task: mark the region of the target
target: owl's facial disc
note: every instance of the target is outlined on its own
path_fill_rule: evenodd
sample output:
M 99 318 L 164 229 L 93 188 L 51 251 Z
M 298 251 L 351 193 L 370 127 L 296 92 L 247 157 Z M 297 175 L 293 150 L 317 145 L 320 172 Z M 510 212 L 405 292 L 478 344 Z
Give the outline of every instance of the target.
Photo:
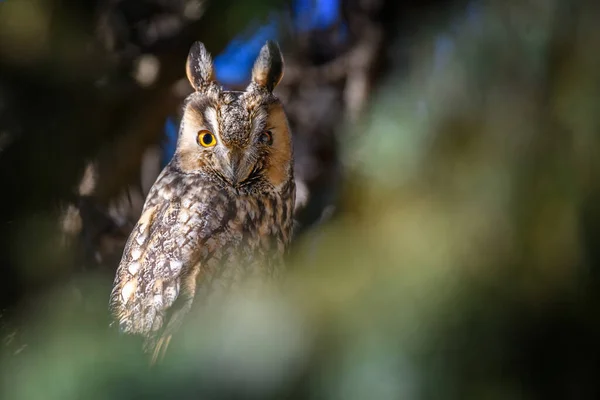
M 293 178 L 293 156 L 291 136 L 283 107 L 272 93 L 283 77 L 284 59 L 276 42 L 266 41 L 253 65 L 251 81 L 245 91 L 226 91 L 216 82 L 212 59 L 202 43 L 196 42 L 191 46 L 186 66 L 186 72 L 190 83 L 196 91 L 187 98 L 180 130 L 175 161 L 180 169 L 186 172 L 211 174 L 237 187 L 256 184 L 272 186 L 277 191 Z

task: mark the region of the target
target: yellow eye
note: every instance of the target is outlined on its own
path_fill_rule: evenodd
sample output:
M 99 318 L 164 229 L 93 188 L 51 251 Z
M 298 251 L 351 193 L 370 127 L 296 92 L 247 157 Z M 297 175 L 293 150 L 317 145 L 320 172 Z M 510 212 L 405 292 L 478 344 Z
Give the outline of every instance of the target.
M 211 147 L 215 146 L 217 142 L 215 137 L 210 131 L 206 130 L 200 130 L 202 131 L 198 132 L 197 141 L 201 146 L 206 147 Z

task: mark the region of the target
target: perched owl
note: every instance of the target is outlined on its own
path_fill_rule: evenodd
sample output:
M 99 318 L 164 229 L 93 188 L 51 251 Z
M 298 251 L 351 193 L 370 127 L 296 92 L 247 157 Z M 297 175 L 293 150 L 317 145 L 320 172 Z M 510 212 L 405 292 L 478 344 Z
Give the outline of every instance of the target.
M 153 359 L 164 352 L 173 332 L 178 328 L 195 299 L 202 301 L 214 294 L 232 290 L 248 278 L 274 279 L 282 267 L 284 253 L 291 240 L 295 196 L 292 139 L 284 109 L 272 92 L 283 76 L 283 59 L 277 44 L 269 41 L 263 46 L 252 70 L 252 80 L 245 91 L 226 91 L 216 82 L 211 58 L 202 43 L 196 42 L 190 50 L 186 67 L 188 79 L 195 90 L 186 100 L 175 155 L 158 177 L 146 199 L 141 216 L 127 242 L 116 276 L 110 299 L 110 309 L 123 332 L 142 335 L 147 338 L 146 348 L 153 353 Z

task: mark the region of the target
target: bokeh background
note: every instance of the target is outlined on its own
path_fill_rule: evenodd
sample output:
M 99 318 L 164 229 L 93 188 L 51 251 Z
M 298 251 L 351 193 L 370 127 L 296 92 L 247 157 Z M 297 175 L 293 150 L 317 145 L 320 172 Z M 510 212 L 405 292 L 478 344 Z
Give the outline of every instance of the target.
M 140 398 L 273 399 L 600 399 L 600 252 L 596 249 L 600 236 L 600 3 L 591 0 L 417 1 L 371 0 L 102 0 L 73 2 L 54 0 L 4 0 L 0 10 L 0 399 L 136 399 Z M 183 99 L 191 92 L 183 70 L 190 43 L 200 39 L 214 56 L 217 76 L 230 89 L 245 86 L 255 56 L 266 39 L 278 39 L 286 61 L 285 77 L 276 92 L 286 105 L 294 135 L 298 230 L 283 285 L 251 298 L 240 297 L 193 315 L 159 368 L 149 369 L 136 339 L 120 336 L 109 327 L 108 295 L 125 240 L 140 213 L 145 194 L 172 154 Z

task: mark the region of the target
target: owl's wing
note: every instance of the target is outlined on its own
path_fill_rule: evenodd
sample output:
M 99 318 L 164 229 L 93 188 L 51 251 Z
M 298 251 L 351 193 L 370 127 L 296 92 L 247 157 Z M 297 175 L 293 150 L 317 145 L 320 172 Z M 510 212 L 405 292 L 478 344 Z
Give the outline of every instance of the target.
M 195 292 L 196 276 L 198 272 L 201 252 L 198 245 L 197 229 L 198 215 L 191 216 L 189 210 L 182 208 L 179 200 L 171 200 L 147 205 L 127 242 L 116 276 L 110 300 L 110 308 L 123 332 L 139 334 L 149 337 L 156 334 L 163 326 L 167 314 L 177 300 L 191 305 Z

